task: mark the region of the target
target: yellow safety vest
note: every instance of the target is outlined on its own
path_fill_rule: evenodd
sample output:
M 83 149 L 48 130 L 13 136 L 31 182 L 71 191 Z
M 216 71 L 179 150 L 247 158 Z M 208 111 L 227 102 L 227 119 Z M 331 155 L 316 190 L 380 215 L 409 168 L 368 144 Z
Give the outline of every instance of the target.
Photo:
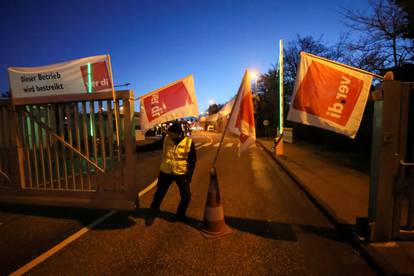
M 164 140 L 163 153 L 163 157 L 162 162 L 160 166 L 161 171 L 168 174 L 181 175 L 185 174 L 187 171 L 187 164 L 188 166 L 187 158 L 191 148 L 192 139 L 186 137 L 177 145 L 175 145 L 174 141 L 167 135 Z

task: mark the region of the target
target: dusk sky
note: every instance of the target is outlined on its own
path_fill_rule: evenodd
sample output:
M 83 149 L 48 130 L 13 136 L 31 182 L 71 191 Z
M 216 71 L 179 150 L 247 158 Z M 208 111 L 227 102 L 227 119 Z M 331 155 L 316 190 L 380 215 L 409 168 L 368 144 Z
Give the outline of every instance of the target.
M 205 1 L 187 0 L 88 1 L 24 1 L 2 0 L 0 8 L 0 33 L 2 37 L 0 47 L 0 92 L 7 91 L 9 87 L 6 68 L 10 66 L 29 67 L 57 63 L 84 57 L 109 53 L 111 57 L 115 85 L 129 82 L 137 97 L 190 74 L 194 74 L 196 93 L 201 113 L 207 108 L 210 100 L 223 104 L 236 93 L 245 69 L 254 69 L 264 73 L 278 60 L 278 42 L 280 38 L 287 42 L 294 39 L 298 33 L 302 36 L 311 35 L 318 38 L 321 34 L 327 43 L 332 44 L 336 42 L 341 32 L 346 29 L 338 12 L 341 6 L 364 10 L 368 10 L 368 1 L 360 0 L 281 1 L 277 0 L 238 1 L 214 0 Z

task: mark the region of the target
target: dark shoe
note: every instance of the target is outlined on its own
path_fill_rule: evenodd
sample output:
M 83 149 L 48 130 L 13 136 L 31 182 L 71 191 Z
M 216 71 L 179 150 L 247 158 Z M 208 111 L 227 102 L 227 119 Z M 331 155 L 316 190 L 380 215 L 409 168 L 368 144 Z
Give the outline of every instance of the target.
M 156 213 L 155 212 L 151 210 L 148 214 L 145 220 L 145 223 L 147 226 L 151 226 L 153 223 L 156 217 Z

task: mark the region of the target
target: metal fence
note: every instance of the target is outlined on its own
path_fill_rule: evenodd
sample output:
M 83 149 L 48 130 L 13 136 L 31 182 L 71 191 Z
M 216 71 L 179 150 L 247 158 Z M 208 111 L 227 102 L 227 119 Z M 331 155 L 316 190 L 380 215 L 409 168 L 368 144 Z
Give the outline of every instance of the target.
M 135 160 L 135 141 L 133 91 L 118 91 L 115 103 L 112 99 L 112 93 L 102 93 L 77 95 L 64 102 L 12 106 L 7 101 L 0 102 L 0 120 L 1 124 L 0 147 L 1 188 L 0 201 L 7 202 L 62 205 L 107 208 L 132 209 L 137 203 L 133 164 Z M 119 136 L 116 132 L 116 121 L 119 121 Z M 14 160 L 8 160 L 11 155 L 15 156 Z
M 9 188 L 12 184 L 11 179 L 11 163 L 9 162 L 11 143 L 11 138 L 9 128 L 10 130 L 10 121 L 9 121 L 11 109 L 10 102 L 9 100 L 0 100 L 0 159 L 0 188 Z

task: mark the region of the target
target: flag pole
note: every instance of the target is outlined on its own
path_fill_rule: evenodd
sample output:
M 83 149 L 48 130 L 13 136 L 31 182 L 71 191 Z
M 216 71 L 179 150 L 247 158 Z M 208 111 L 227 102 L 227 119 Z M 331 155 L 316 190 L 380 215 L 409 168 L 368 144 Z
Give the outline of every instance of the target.
M 279 40 L 279 60 L 278 64 L 279 82 L 278 87 L 279 85 L 278 101 L 279 125 L 278 127 L 279 131 L 277 139 L 275 146 L 275 151 L 276 155 L 283 155 L 283 121 L 284 115 L 283 111 L 284 79 L 284 73 L 283 52 L 283 40 Z
M 110 73 L 111 78 L 112 93 L 114 105 L 115 120 L 115 124 L 116 138 L 118 149 L 120 144 L 119 137 L 119 131 L 118 112 L 117 107 L 116 96 L 114 86 L 112 70 L 111 62 L 109 53 L 108 55 L 107 53 L 108 61 L 108 65 Z
M 318 59 L 341 66 L 357 71 L 361 73 L 367 74 L 372 76 L 383 80 L 384 78 L 384 77 L 371 72 L 366 71 L 355 67 L 344 64 L 334 61 L 321 57 L 311 54 L 305 52 L 301 52 L 316 59 Z
M 214 169 L 217 159 L 218 159 L 218 155 L 220 150 L 226 133 L 229 125 L 229 121 L 232 117 L 236 104 L 238 101 L 240 96 L 239 93 L 237 93 L 234 103 L 229 116 L 229 120 L 227 120 L 225 129 L 224 130 L 222 136 L 220 140 L 220 143 L 215 155 L 215 157 L 213 161 L 212 166 Z M 238 92 L 242 89 L 241 88 L 243 84 L 244 76 L 243 79 L 240 85 Z M 248 72 L 247 69 L 245 75 L 249 73 Z
M 284 131 L 284 123 L 283 125 L 284 112 L 283 108 L 284 102 L 284 64 L 283 45 L 283 40 L 281 39 L 279 44 L 280 50 L 280 61 L 279 80 L 279 110 L 280 120 L 279 124 L 280 130 L 281 137 Z

